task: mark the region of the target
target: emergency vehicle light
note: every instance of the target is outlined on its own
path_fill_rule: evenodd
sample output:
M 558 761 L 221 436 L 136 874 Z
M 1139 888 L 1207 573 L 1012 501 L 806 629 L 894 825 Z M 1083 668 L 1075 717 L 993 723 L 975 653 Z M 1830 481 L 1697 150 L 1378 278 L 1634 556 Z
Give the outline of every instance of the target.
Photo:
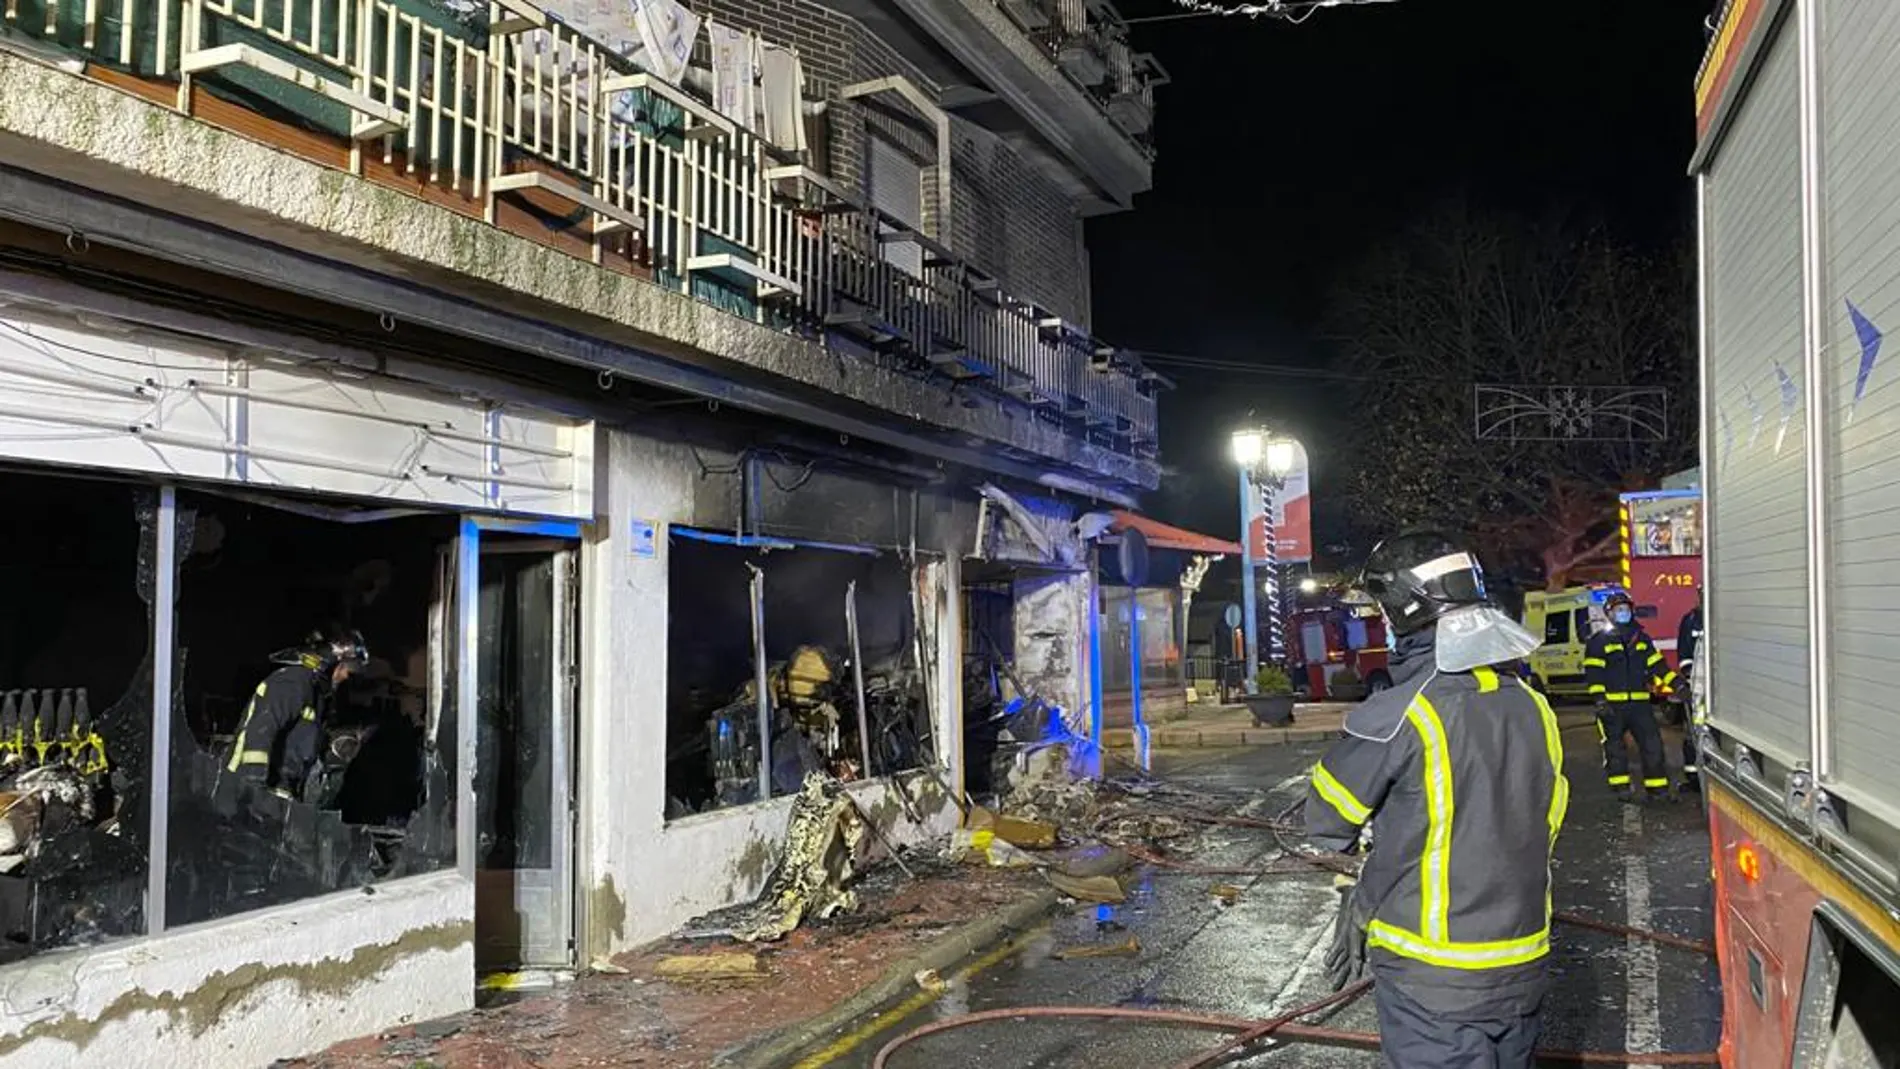
M 1760 858 L 1754 846 L 1748 843 L 1743 843 L 1736 848 L 1736 866 L 1746 883 L 1755 884 L 1761 879 L 1761 863 Z

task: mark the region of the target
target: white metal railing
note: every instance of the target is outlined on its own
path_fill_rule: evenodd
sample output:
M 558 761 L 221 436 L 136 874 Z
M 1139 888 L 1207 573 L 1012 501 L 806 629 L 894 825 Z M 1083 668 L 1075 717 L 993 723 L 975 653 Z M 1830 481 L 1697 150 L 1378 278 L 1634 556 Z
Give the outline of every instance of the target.
M 112 17 L 113 0 L 3 0 L 6 28 L 85 58 L 178 82 L 178 107 L 192 110 L 203 78 L 245 80 L 246 88 L 295 86 L 280 102 L 306 122 L 332 128 L 349 140 L 354 169 L 376 161 L 415 180 L 477 200 L 494 223 L 498 194 L 529 189 L 569 205 L 593 223 L 585 232 L 596 263 L 627 233 L 662 279 L 689 293 L 698 274 L 741 288 L 762 320 L 775 313 L 816 327 L 826 323 L 838 290 L 876 306 L 926 350 L 966 349 L 975 364 L 996 368 L 999 387 L 1086 425 L 1087 433 L 1152 444 L 1154 402 L 1125 371 L 1100 371 L 1093 339 L 1049 335 L 1042 314 L 993 290 L 974 290 L 960 263 L 926 269 L 921 281 L 885 265 L 868 208 L 838 203 L 835 188 L 821 194 L 826 212 L 785 188 L 787 166 L 758 136 L 524 0 L 489 0 L 484 20 L 468 0 L 120 0 Z M 1064 16 L 1084 16 L 1080 0 L 1063 0 Z

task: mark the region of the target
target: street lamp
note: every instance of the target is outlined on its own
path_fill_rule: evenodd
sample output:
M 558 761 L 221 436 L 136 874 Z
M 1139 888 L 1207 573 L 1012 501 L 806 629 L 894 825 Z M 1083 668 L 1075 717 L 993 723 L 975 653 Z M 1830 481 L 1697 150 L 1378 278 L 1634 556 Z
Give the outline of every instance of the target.
M 1263 565 L 1266 575 L 1264 589 L 1271 607 L 1268 655 L 1273 664 L 1283 660 L 1281 627 L 1280 580 L 1276 556 L 1277 540 L 1273 520 L 1273 497 L 1298 464 L 1299 448 L 1297 441 L 1262 428 L 1237 430 L 1231 438 L 1232 454 L 1240 475 L 1243 564 L 1243 600 L 1247 672 L 1244 684 L 1248 693 L 1255 693 L 1260 662 L 1258 609 L 1255 585 L 1256 568 Z M 1256 560 L 1252 538 L 1253 518 L 1260 517 L 1263 531 L 1261 559 Z

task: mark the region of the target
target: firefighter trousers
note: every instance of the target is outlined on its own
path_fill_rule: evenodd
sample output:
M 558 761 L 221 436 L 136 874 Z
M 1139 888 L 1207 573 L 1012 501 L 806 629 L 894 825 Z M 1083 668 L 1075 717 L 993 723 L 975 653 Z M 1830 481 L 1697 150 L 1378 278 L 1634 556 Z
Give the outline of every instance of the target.
M 1375 983 L 1374 993 L 1382 1052 L 1390 1069 L 1532 1069 L 1541 1024 L 1539 1014 L 1496 1019 L 1454 1020 L 1428 1010 L 1391 983 Z
M 1618 792 L 1634 787 L 1625 742 L 1625 734 L 1634 737 L 1640 756 L 1642 777 L 1641 785 L 1650 791 L 1667 790 L 1670 785 L 1662 737 L 1652 704 L 1645 695 L 1641 700 L 1601 702 L 1598 711 L 1599 738 L 1603 745 L 1605 772 L 1609 786 Z

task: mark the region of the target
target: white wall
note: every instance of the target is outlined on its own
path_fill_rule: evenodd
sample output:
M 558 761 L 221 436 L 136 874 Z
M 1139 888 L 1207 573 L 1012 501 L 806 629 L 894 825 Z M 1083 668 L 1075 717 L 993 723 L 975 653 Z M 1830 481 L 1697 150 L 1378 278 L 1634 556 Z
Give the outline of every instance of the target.
M 454 872 L 379 885 L 373 895 L 355 891 L 168 932 L 165 936 L 47 955 L 0 969 L 0 1069 L 44 1069 L 48 1067 L 265 1066 L 279 1058 L 315 1052 L 342 1040 L 469 1009 L 473 999 L 473 887 Z
M 669 524 L 689 523 L 698 468 L 688 448 L 604 429 L 595 484 L 598 521 L 583 561 L 584 603 L 583 692 L 580 749 L 580 897 L 584 919 L 577 935 L 583 963 L 666 936 L 695 915 L 753 898 L 771 872 L 789 816 L 790 798 L 665 823 L 665 788 Z M 890 814 L 899 810 L 886 783 L 872 782 L 853 787 L 862 805 L 899 842 L 942 834 L 955 825 L 956 809 L 927 778 L 908 786 L 927 818 L 923 828 Z M 653 556 L 636 556 L 636 523 L 654 525 Z

